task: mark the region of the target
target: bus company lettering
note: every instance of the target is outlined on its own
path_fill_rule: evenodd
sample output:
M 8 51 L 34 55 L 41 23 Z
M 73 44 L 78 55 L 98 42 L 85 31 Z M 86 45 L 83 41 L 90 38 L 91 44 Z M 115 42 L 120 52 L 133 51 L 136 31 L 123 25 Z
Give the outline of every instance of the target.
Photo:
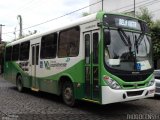
M 51 64 L 51 67 L 66 67 L 67 65 L 67 63 L 58 63 L 54 64 Z
M 40 68 L 43 68 L 44 67 L 48 70 L 50 70 L 51 67 L 62 68 L 67 67 L 67 63 L 58 63 L 55 61 L 49 61 L 51 62 L 47 61 L 40 61 Z
M 49 61 L 44 61 L 44 65 L 47 70 L 50 70 L 50 66 Z
M 90 29 L 96 27 L 96 25 L 91 25 L 89 26 L 88 26 L 84 29 Z

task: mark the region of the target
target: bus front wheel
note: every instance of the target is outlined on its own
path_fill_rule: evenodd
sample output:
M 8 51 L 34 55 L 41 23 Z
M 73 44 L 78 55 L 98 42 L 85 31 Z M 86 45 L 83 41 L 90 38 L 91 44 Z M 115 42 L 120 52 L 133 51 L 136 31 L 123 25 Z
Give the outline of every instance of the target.
M 72 83 L 68 81 L 67 81 L 63 84 L 62 91 L 62 97 L 65 104 L 72 107 L 73 105 L 74 107 L 75 101 L 73 87 Z
M 22 77 L 20 74 L 17 78 L 16 83 L 17 88 L 19 92 L 23 92 L 23 88 Z

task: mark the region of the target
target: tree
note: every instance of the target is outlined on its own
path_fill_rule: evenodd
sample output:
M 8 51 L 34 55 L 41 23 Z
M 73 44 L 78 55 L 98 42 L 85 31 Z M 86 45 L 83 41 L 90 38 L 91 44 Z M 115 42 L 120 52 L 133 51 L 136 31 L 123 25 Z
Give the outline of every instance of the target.
M 136 13 L 136 17 L 138 17 L 138 18 L 143 20 L 146 21 L 149 27 L 149 28 L 153 28 L 152 27 L 154 23 L 152 19 L 153 19 L 153 14 L 149 12 L 150 11 L 146 8 L 140 8 L 140 11 Z
M 141 8 L 139 12 L 137 12 L 136 16 L 140 19 L 141 19 L 147 22 L 148 25 L 150 29 L 151 33 L 152 41 L 153 45 L 153 49 L 154 65 L 156 69 L 157 67 L 157 60 L 159 60 L 160 58 L 160 33 L 159 35 L 160 27 L 160 20 L 154 21 L 153 21 L 152 17 L 153 19 L 153 15 L 149 12 L 147 8 Z
M 159 58 L 160 60 L 160 32 L 159 34 L 160 28 L 160 20 L 157 20 L 157 22 L 156 20 L 151 28 L 151 34 L 152 38 L 153 48 L 154 59 L 156 62 Z

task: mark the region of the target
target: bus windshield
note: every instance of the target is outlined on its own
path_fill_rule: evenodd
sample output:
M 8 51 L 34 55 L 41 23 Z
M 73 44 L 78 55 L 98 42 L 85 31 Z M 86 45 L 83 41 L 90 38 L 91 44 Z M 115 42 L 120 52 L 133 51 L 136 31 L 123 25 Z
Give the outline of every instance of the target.
M 151 39 L 149 35 L 139 32 L 133 32 L 121 29 L 112 29 L 114 30 L 110 30 L 110 32 L 111 40 L 110 45 L 105 45 L 105 63 L 108 67 L 119 70 L 130 71 L 141 71 L 148 70 L 152 68 L 152 54 Z M 107 28 L 106 31 L 108 30 Z

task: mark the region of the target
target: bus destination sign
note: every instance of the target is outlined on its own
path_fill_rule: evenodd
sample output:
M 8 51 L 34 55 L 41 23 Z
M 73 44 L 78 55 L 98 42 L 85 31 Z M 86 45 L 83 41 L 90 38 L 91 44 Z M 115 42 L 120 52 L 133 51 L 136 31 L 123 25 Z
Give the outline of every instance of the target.
M 131 28 L 135 28 L 133 29 L 137 28 L 137 22 L 130 20 L 122 19 L 118 19 L 118 26 L 126 27 Z M 117 23 L 117 22 L 116 21 L 116 23 Z
M 116 27 L 121 28 L 132 29 L 141 31 L 142 29 L 141 28 L 141 24 L 138 19 L 137 19 L 130 17 L 119 15 L 107 14 L 103 17 L 105 18 L 103 19 L 105 24 L 109 26 L 110 27 Z

